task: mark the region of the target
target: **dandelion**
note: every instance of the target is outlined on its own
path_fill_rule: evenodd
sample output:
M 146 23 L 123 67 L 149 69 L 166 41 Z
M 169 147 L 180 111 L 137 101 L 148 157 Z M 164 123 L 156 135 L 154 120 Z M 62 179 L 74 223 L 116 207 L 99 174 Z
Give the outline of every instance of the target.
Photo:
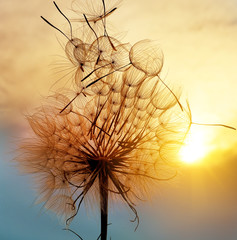
M 78 11 L 82 15 L 79 22 L 85 28 L 85 35 L 77 37 L 73 35 L 71 23 L 54 2 L 57 9 L 68 21 L 70 28 L 69 36 L 42 17 L 45 21 L 64 35 L 68 40 L 65 46 L 65 53 L 74 70 L 72 81 L 72 88 L 61 90 L 55 94 L 46 98 L 45 103 L 37 109 L 34 114 L 27 117 L 29 123 L 33 131 L 32 138 L 25 140 L 21 147 L 21 156 L 17 159 L 21 168 L 26 172 L 33 174 L 38 185 L 39 195 L 38 202 L 44 202 L 46 207 L 65 217 L 67 226 L 78 213 L 82 203 L 94 198 L 99 204 L 101 215 L 101 240 L 107 240 L 108 212 L 108 203 L 112 200 L 123 200 L 135 215 L 133 221 L 139 223 L 139 218 L 135 206 L 137 200 L 147 198 L 148 194 L 159 180 L 167 180 L 175 176 L 178 163 L 176 155 L 191 125 L 191 115 L 189 107 L 183 107 L 179 100 L 179 93 L 174 93 L 161 79 L 159 75 L 163 65 L 163 53 L 151 40 L 142 40 L 132 45 L 122 43 L 107 33 L 105 19 L 117 9 L 118 2 L 111 3 L 107 9 L 107 4 L 103 1 L 85 1 L 83 6 L 80 1 L 72 1 L 81 7 Z

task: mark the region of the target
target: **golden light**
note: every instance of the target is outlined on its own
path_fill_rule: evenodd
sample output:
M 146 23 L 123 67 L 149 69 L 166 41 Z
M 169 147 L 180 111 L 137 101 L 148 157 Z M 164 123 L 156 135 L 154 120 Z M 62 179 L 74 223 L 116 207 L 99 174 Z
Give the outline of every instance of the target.
M 184 145 L 181 149 L 179 153 L 182 161 L 189 164 L 195 163 L 200 161 L 210 150 L 210 146 L 207 145 L 209 144 L 205 141 L 206 137 L 207 134 L 199 127 L 195 128 L 193 125 L 192 128 L 190 130 L 189 134 L 186 139 L 184 143 Z

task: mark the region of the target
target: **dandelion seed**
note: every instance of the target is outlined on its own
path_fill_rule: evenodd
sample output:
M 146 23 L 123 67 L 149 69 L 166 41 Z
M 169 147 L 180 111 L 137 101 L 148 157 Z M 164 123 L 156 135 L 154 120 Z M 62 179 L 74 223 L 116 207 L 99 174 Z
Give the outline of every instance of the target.
M 113 1 L 106 1 L 106 8 L 104 2 L 105 1 L 99 0 L 73 0 L 72 3 L 72 8 L 80 17 L 81 18 L 77 19 L 74 20 L 78 22 L 83 21 L 81 22 L 85 21 L 82 16 L 84 13 L 87 17 L 88 15 L 88 21 L 96 23 L 97 22 L 102 20 L 112 14 L 119 6 L 121 2 L 121 0 Z

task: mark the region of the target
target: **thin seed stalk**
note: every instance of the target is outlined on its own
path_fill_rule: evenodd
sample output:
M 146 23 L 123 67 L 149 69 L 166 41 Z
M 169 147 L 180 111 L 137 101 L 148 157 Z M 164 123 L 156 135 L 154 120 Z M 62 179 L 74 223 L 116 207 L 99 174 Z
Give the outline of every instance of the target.
M 108 177 L 106 169 L 106 167 L 103 167 L 102 170 L 99 175 L 99 179 L 100 197 L 100 201 L 101 219 L 101 235 L 100 239 L 103 240 L 107 240 L 107 236 L 108 218 Z

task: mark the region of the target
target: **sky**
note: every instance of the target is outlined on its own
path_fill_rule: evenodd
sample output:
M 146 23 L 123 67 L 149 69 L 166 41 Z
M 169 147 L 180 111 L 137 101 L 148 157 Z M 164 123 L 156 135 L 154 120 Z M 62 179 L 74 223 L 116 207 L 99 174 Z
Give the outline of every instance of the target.
M 35 193 L 31 178 L 19 174 L 12 161 L 15 155 L 15 146 L 28 129 L 23 115 L 39 103 L 42 96 L 48 95 L 51 85 L 60 78 L 60 74 L 53 64 L 58 61 L 64 53 L 59 43 L 66 43 L 62 36 L 40 19 L 41 15 L 63 29 L 68 29 L 68 26 L 51 1 L 29 0 L 22 2 L 16 0 L 0 1 L 0 15 L 2 24 L 0 26 L 0 71 L 0 188 L 2 193 L 0 197 L 0 240 L 57 239 L 73 239 L 74 236 L 61 230 L 63 226 L 54 215 L 34 205 Z M 153 39 L 160 45 L 164 53 L 164 67 L 161 75 L 168 85 L 182 87 L 182 99 L 188 99 L 192 111 L 193 121 L 199 123 L 220 123 L 237 127 L 237 77 L 236 73 L 237 51 L 237 0 L 172 0 L 168 1 L 162 0 L 125 0 L 109 19 L 108 31 L 122 41 L 133 43 L 143 39 Z M 111 238 L 115 239 L 214 240 L 222 239 L 233 240 L 237 238 L 237 210 L 236 203 L 237 199 L 236 186 L 237 132 L 229 129 L 217 127 L 193 126 L 195 132 L 201 133 L 200 141 L 204 142 L 207 150 L 200 162 L 192 165 L 184 165 L 179 171 L 179 177 L 169 182 L 160 184 L 157 194 L 148 202 L 142 202 L 137 205 L 142 220 L 137 233 L 133 232 L 134 226 L 128 221 L 131 217 L 126 207 L 118 203 L 111 212 Z M 81 214 L 71 226 L 88 239 L 97 239 L 99 229 L 97 212 L 91 214 L 83 210 Z M 71 13 L 69 1 L 57 0 L 58 5 L 69 17 Z

